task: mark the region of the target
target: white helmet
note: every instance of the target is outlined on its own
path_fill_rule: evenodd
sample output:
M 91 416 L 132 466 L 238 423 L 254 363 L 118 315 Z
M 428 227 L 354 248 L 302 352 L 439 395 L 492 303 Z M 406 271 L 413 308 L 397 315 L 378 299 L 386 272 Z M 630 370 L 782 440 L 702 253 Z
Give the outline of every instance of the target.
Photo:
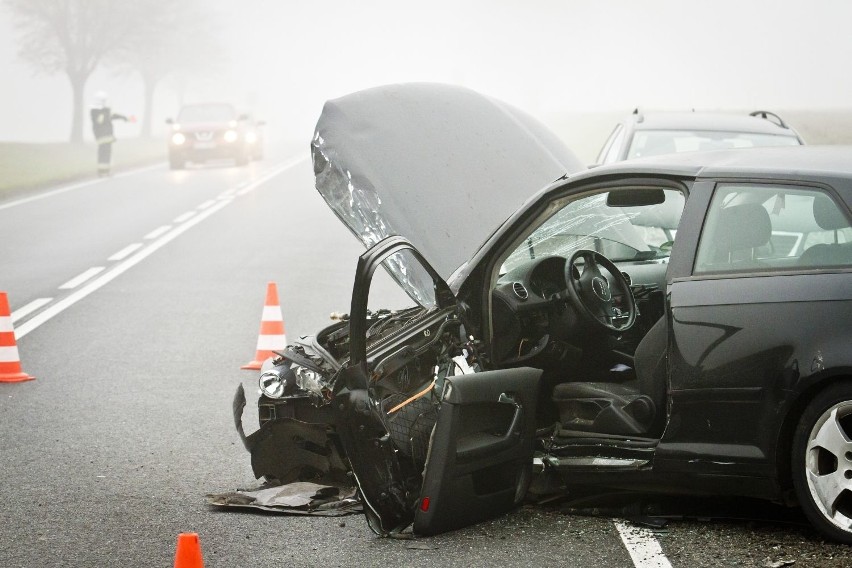
M 96 106 L 105 107 L 107 104 L 108 97 L 106 92 L 101 90 L 96 92 L 95 97 Z

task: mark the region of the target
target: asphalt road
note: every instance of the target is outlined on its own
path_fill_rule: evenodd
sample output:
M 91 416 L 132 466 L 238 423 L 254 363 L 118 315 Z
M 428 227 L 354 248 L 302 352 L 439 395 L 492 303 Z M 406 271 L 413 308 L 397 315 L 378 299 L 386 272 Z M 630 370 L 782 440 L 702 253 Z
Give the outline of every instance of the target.
M 655 534 L 639 533 L 632 558 L 615 522 L 605 517 L 568 515 L 558 508 L 526 507 L 493 521 L 429 539 L 406 541 L 375 538 L 361 517 L 315 518 L 218 511 L 205 504 L 204 494 L 253 485 L 249 458 L 232 427 L 231 400 L 239 382 L 254 391 L 257 373 L 238 369 L 253 358 L 267 281 L 277 282 L 288 336 L 311 333 L 327 324 L 330 311 L 348 311 L 354 266 L 362 248 L 329 211 L 315 191 L 306 147 L 270 151 L 267 159 L 242 169 L 225 165 L 172 172 L 162 165 L 90 183 L 43 192 L 28 201 L 0 202 L 0 290 L 9 293 L 23 367 L 36 381 L 0 385 L 0 567 L 171 566 L 178 532 L 199 532 L 206 567 L 333 566 L 764 566 L 795 559 L 795 566 L 849 566 L 852 558 L 848 548 L 822 542 L 809 528 L 798 524 L 678 521 Z M 400 296 L 387 281 L 377 293 L 394 303 Z M 653 556 L 653 545 L 660 546 L 665 556 Z

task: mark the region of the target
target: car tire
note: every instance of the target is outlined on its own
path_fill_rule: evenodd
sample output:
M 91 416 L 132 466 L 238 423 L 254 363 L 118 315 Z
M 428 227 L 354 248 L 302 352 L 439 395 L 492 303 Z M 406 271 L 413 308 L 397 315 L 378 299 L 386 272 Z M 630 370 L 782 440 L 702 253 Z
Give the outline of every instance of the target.
M 175 170 L 179 170 L 184 169 L 185 165 L 185 161 L 175 157 L 169 157 L 169 163 L 170 169 Z
M 819 393 L 807 406 L 801 416 L 793 438 L 791 462 L 793 483 L 799 503 L 808 518 L 817 530 L 829 538 L 852 545 L 852 382 L 832 384 Z
M 249 162 L 249 152 L 245 151 L 238 154 L 235 159 L 236 166 L 246 166 Z

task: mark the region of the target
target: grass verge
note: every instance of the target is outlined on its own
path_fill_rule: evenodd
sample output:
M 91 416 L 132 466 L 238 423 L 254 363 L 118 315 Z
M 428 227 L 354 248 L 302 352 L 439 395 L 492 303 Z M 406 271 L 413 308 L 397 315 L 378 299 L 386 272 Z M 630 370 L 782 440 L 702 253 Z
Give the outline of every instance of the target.
M 0 197 L 6 197 L 37 188 L 73 181 L 96 177 L 97 148 L 94 143 L 79 144 L 63 143 L 30 143 L 0 142 Z M 134 138 L 132 139 L 119 139 L 113 146 L 113 172 L 166 160 L 166 146 L 161 138 Z

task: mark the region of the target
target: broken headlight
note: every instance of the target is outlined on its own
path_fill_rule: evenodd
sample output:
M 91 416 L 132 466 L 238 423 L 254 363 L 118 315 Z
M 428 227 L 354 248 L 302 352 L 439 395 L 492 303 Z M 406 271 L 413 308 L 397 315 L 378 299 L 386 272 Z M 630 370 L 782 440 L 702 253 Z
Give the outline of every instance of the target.
M 323 396 L 323 390 L 327 385 L 320 374 L 310 369 L 294 364 L 290 367 L 296 378 L 296 385 L 301 389 L 322 398 Z

